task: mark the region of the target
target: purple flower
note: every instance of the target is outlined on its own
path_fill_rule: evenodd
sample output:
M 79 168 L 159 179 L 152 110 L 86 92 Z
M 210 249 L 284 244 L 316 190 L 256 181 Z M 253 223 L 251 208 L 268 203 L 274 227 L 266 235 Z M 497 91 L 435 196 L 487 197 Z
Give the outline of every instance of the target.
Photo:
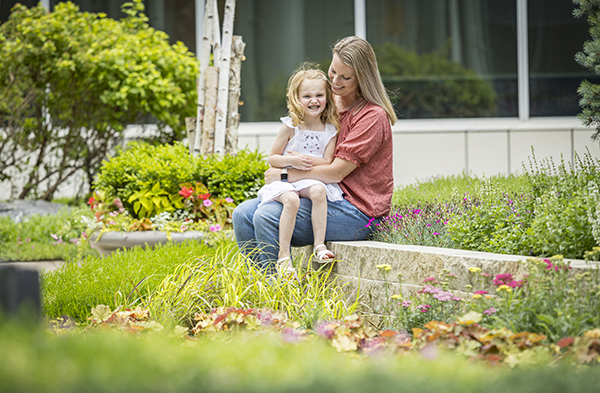
M 203 201 L 203 205 L 206 207 L 208 207 L 212 205 L 213 203 L 210 199 L 206 199 Z

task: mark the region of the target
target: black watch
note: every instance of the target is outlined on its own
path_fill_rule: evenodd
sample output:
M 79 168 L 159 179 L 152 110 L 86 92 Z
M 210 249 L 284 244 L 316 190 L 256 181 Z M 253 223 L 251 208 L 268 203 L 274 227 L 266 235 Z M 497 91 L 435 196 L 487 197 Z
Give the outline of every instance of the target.
M 280 178 L 282 182 L 288 182 L 288 168 L 283 168 L 281 171 L 281 178 Z

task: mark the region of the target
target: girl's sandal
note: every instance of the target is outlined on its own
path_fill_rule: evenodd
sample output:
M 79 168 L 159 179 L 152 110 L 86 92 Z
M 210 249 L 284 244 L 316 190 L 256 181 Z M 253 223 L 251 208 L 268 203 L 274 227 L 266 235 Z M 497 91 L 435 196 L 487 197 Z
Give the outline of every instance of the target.
M 323 264 L 333 262 L 335 258 L 335 255 L 329 250 L 327 248 L 325 244 L 321 244 L 316 246 L 315 246 L 313 250 L 313 256 L 312 260 L 315 262 Z M 318 250 L 321 249 L 320 251 Z
M 287 278 L 291 276 L 292 277 L 296 277 L 296 270 L 294 269 L 291 257 L 285 257 L 277 260 L 276 268 L 279 276 Z

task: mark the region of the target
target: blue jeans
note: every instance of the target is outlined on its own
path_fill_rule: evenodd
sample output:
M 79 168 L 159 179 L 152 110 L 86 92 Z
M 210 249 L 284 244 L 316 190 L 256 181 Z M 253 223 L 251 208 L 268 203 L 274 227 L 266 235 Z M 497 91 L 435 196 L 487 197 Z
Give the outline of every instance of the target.
M 268 271 L 273 268 L 279 252 L 279 223 L 283 205 L 277 201 L 270 202 L 258 207 L 260 200 L 252 199 L 244 202 L 237 206 L 233 213 L 233 222 L 235 237 L 241 252 L 249 257 L 263 269 Z M 364 240 L 371 232 L 372 226 L 367 227 L 370 218 L 345 199 L 334 202 L 328 202 L 327 223 L 325 241 L 341 241 Z M 297 214 L 295 228 L 292 236 L 291 245 L 296 247 L 314 244 L 311 216 L 312 203 L 310 199 L 300 198 L 300 206 Z

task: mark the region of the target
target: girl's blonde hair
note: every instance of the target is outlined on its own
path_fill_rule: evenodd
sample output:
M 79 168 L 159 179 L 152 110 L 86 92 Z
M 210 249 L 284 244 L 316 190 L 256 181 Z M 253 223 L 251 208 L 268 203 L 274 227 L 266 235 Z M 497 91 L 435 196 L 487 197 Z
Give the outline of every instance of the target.
M 287 89 L 287 107 L 294 126 L 302 125 L 305 126 L 304 119 L 304 110 L 302 105 L 298 96 L 300 86 L 303 81 L 308 79 L 317 80 L 321 80 L 325 83 L 326 107 L 322 112 L 320 118 L 323 123 L 331 123 L 339 132 L 340 124 L 339 115 L 336 108 L 332 92 L 331 85 L 324 72 L 311 63 L 303 63 L 295 70 L 288 82 Z
M 350 36 L 337 41 L 332 50 L 333 54 L 337 54 L 341 61 L 346 65 L 354 69 L 357 76 L 359 87 L 359 94 L 364 97 L 367 101 L 378 105 L 384 109 L 392 126 L 397 121 L 397 117 L 381 79 L 374 51 L 369 43 L 360 37 Z

